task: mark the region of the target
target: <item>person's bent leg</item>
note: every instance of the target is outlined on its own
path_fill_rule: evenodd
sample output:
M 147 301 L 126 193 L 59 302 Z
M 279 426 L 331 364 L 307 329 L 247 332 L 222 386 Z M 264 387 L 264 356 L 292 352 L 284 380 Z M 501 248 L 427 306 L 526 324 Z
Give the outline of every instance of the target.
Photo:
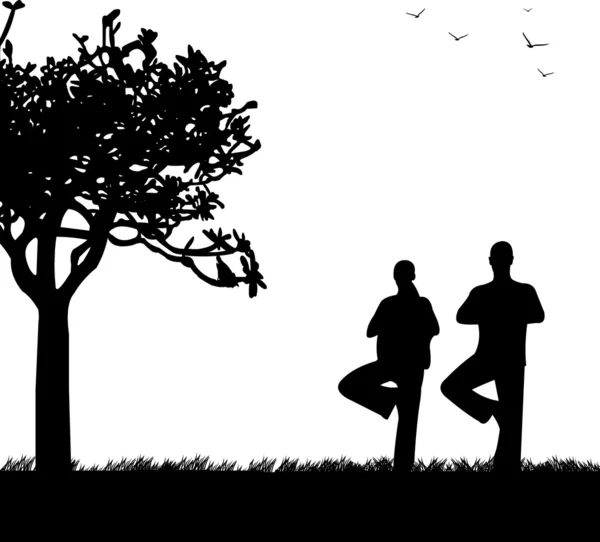
M 495 379 L 494 367 L 475 354 L 454 370 L 441 384 L 441 391 L 448 399 L 465 412 L 480 422 L 485 423 L 490 419 L 497 405 L 498 401 L 487 398 L 472 390 Z
M 380 385 L 391 379 L 389 371 L 389 367 L 380 361 L 376 361 L 365 365 L 353 371 L 341 380 L 338 386 L 339 391 L 343 396 L 376 413 L 388 420 L 396 404 L 397 390 L 393 388 L 387 388 Z

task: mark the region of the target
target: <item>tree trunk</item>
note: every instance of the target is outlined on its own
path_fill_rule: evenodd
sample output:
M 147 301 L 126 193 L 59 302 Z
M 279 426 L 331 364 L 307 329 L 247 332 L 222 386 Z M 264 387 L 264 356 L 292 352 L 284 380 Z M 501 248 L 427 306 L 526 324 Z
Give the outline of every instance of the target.
M 71 471 L 70 409 L 69 402 L 69 358 L 68 301 L 57 299 L 58 295 L 38 305 L 39 314 L 36 389 L 36 418 L 35 422 L 36 450 L 36 472 L 64 472 Z

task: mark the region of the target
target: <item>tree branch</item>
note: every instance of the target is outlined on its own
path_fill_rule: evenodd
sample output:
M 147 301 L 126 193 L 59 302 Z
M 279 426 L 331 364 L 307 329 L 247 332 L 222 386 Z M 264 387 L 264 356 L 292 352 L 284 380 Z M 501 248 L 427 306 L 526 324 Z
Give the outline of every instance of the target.
M 70 261 L 71 267 L 71 271 L 76 268 L 79 264 L 79 260 L 84 253 L 90 248 L 91 244 L 89 240 L 86 241 L 74 249 L 71 254 Z
M 60 294 L 62 294 L 70 298 L 85 279 L 98 265 L 104 253 L 108 240 L 110 225 L 115 217 L 116 213 L 112 211 L 102 214 L 98 214 L 91 226 L 88 240 L 73 251 L 71 259 L 71 272 L 65 281 L 58 290 Z M 73 252 L 79 256 L 89 249 L 89 253 L 82 262 L 74 266 Z M 88 245 L 83 250 L 82 245 Z
M 125 247 L 132 246 L 141 242 L 141 237 L 139 233 L 133 239 L 125 240 L 120 239 L 116 237 L 112 233 L 108 232 L 108 240 L 116 246 Z
M 84 230 L 76 229 L 72 228 L 60 227 L 57 232 L 57 236 L 74 238 L 87 240 L 89 238 L 90 230 Z
M 40 297 L 40 289 L 38 277 L 32 272 L 27 262 L 26 253 L 27 245 L 36 237 L 35 230 L 31 225 L 26 223 L 23 232 L 17 239 L 13 241 L 9 255 L 11 259 L 11 269 L 16 282 L 20 289 L 36 304 Z
M 174 262 L 178 262 L 185 266 L 190 268 L 197 276 L 210 285 L 218 287 L 226 286 L 218 280 L 214 279 L 203 273 L 194 265 L 193 261 L 190 257 L 173 255 L 164 251 L 159 247 L 157 247 L 142 237 L 140 238 L 140 242 L 153 252 L 160 254 L 169 260 Z
M 221 251 L 215 251 L 219 245 L 215 243 L 209 246 L 195 249 L 187 248 L 182 249 L 174 246 L 164 239 L 156 239 L 160 244 L 163 247 L 172 252 L 177 256 L 184 257 L 196 257 L 219 256 L 231 255 L 239 251 L 227 243 L 223 242 L 225 249 Z
M 75 199 L 73 199 L 69 202 L 69 206 L 83 216 L 90 227 L 94 219 L 94 216 L 89 209 L 80 202 Z
M 16 10 L 26 7 L 21 0 L 17 0 L 17 2 L 9 7 L 10 11 L 10 14 L 4 29 L 0 38 L 0 48 L 7 37 L 9 31 L 12 25 Z
M 7 216 L 6 212 L 4 212 L 0 221 L 2 224 L 2 228 L 0 228 L 0 244 L 5 250 L 10 257 L 12 257 L 15 241 L 10 229 L 10 216 Z

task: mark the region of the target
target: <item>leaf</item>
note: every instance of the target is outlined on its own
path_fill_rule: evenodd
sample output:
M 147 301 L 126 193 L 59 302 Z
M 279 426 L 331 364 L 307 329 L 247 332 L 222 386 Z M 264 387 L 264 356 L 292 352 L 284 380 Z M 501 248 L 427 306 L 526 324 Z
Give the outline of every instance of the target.
M 185 251 L 187 251 L 191 246 L 194 240 L 194 237 L 191 237 L 187 244 L 185 245 L 184 250 Z
M 6 43 L 6 44 L 3 51 L 4 51 L 5 55 L 12 61 L 12 57 L 13 49 L 12 43 L 7 38 Z
M 82 36 L 81 37 L 74 33 L 73 32 L 73 36 L 82 46 L 89 38 L 90 37 L 86 35 Z
M 143 44 L 148 45 L 152 44 L 156 39 L 158 35 L 154 30 L 142 28 L 141 32 L 138 36 L 138 38 Z
M 235 240 L 237 241 L 237 245 L 236 250 L 246 253 L 250 251 L 250 242 L 246 239 L 244 233 L 240 236 L 235 229 L 233 231 Z
M 203 230 L 203 232 L 208 239 L 213 242 L 215 242 L 217 238 L 216 234 L 215 234 L 214 230 L 210 229 L 212 230 Z
M 5 7 L 9 9 L 11 9 L 13 8 L 13 4 L 11 2 L 5 1 L 1 4 Z
M 108 15 L 104 16 L 105 20 L 109 21 L 113 21 L 119 16 L 120 12 L 120 10 L 118 9 L 116 9 L 111 12 Z
M 214 65 L 214 70 L 217 76 L 220 76 L 220 74 L 223 69 L 226 65 L 226 61 L 223 61 L 218 64 Z
M 25 5 L 21 0 L 17 0 L 17 1 L 14 5 L 14 9 L 17 10 L 25 7 Z

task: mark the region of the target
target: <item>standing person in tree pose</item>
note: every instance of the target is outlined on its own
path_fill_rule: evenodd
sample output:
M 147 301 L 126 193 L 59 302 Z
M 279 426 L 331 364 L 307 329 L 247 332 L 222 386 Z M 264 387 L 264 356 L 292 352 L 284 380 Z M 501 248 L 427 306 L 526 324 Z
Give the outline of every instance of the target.
M 494 461 L 494 470 L 502 472 L 519 472 L 521 463 L 521 447 L 526 334 L 528 324 L 543 322 L 545 316 L 534 286 L 514 281 L 510 275 L 510 268 L 513 262 L 513 252 L 510 243 L 499 241 L 492 246 L 489 259 L 494 275 L 492 282 L 474 288 L 456 315 L 458 323 L 479 326 L 479 341 L 475 354 L 459 366 L 441 385 L 442 394 L 468 414 L 480 422 L 485 423 L 493 416 L 499 425 L 500 431 Z M 473 389 L 493 380 L 496 385 L 498 401 L 479 395 Z
M 339 390 L 342 395 L 388 419 L 394 408 L 398 407 L 398 425 L 394 457 L 394 472 L 411 472 L 414 462 L 418 415 L 424 371 L 431 365 L 430 344 L 432 338 L 439 333 L 439 326 L 430 302 L 419 294 L 413 283 L 415 276 L 415 267 L 410 261 L 404 260 L 397 263 L 394 269 L 394 279 L 398 287 L 398 294 L 383 299 L 367 328 L 367 337 L 377 336 L 377 361 L 365 365 L 349 373 L 339 384 Z M 381 385 L 390 381 L 395 382 L 398 388 L 389 388 Z

